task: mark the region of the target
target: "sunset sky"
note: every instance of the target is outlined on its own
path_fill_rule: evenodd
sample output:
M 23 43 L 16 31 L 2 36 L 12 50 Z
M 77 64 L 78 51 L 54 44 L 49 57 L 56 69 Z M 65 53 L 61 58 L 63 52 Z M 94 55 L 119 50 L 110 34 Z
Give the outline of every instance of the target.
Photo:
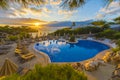
M 120 6 L 118 2 L 116 1 L 117 2 L 112 2 L 106 9 L 105 4 L 103 0 L 90 0 L 83 6 L 79 8 L 72 11 L 69 11 L 64 9 L 60 7 L 60 4 L 62 0 L 50 0 L 50 1 L 46 3 L 48 4 L 37 6 L 33 5 L 29 5 L 29 7 L 27 8 L 21 7 L 19 4 L 15 3 L 10 3 L 10 8 L 7 9 L 9 10 L 6 10 L 0 9 L 0 24 L 18 24 L 19 26 L 19 24 L 23 25 L 21 24 L 27 25 L 31 25 L 35 23 L 39 23 L 41 24 L 46 22 L 47 20 L 47 22 L 54 21 L 82 21 L 94 19 L 93 20 L 101 19 L 110 20 L 118 16 L 120 16 Z

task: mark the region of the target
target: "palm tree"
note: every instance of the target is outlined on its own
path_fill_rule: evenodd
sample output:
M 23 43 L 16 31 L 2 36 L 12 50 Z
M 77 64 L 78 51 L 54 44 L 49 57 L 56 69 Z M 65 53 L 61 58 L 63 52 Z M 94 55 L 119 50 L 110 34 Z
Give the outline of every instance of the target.
M 65 7 L 67 7 L 69 9 L 74 9 L 82 6 L 90 0 L 86 1 L 88 0 L 63 0 L 62 6 Z M 106 4 L 107 5 L 108 3 L 108 5 L 112 2 L 117 0 L 103 0 Z M 119 0 L 119 2 L 120 2 L 120 1 Z
M 91 23 L 92 25 L 96 26 L 100 26 L 101 27 L 107 23 L 108 22 L 101 20 L 97 20 L 99 21 L 95 21 Z
M 99 21 L 95 21 L 91 23 L 93 25 L 97 27 L 102 27 L 104 29 L 108 29 L 110 27 L 109 23 L 103 20 L 97 20 Z
M 116 18 L 113 20 L 118 24 L 120 24 L 120 16 Z
M 48 0 L 0 0 L 0 6 L 1 8 L 5 8 L 9 7 L 9 2 L 13 1 L 11 2 L 17 2 L 25 6 L 28 6 L 30 4 L 34 4 L 38 5 L 43 4 Z M 60 6 L 65 7 L 66 7 L 70 9 L 74 9 L 82 6 L 89 1 L 83 0 L 62 0 L 62 5 Z M 102 0 L 106 2 L 106 4 L 108 4 L 114 1 L 117 1 L 115 0 Z
M 8 3 L 7 0 L 0 0 L 0 7 L 4 8 L 8 7 Z
M 72 29 L 75 25 L 76 27 L 76 23 L 74 22 L 73 21 L 71 27 Z
M 30 4 L 41 5 L 39 4 L 44 4 L 45 2 L 45 0 L 0 0 L 0 8 L 8 8 L 9 6 L 9 2 L 16 2 L 26 7 Z
M 84 5 L 85 4 L 85 0 L 63 0 L 63 2 L 61 6 L 65 7 L 66 9 L 66 7 L 70 9 L 72 9 L 80 7 Z

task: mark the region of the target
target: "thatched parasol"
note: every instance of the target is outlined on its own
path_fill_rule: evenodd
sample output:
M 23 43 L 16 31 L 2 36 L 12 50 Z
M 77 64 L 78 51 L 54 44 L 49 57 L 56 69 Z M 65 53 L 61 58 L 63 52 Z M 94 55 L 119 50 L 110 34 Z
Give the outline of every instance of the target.
M 18 49 L 22 48 L 22 44 L 21 46 L 22 43 L 21 42 L 20 36 L 18 36 L 18 40 L 17 47 Z
M 4 45 L 6 43 L 4 39 L 1 39 L 1 44 Z
M 15 64 L 8 59 L 6 59 L 4 63 L 4 64 L 0 70 L 0 76 L 5 76 L 10 75 L 16 72 L 17 72 L 18 67 L 15 65 L 17 64 Z
M 25 45 L 23 45 L 22 50 L 23 53 L 25 54 L 29 53 L 29 51 Z

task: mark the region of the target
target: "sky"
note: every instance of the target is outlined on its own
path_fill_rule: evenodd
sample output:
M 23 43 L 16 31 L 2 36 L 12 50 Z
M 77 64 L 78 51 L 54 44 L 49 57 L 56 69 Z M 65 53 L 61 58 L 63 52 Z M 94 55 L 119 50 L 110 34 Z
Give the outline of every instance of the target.
M 38 6 L 32 5 L 30 5 L 27 7 L 26 8 L 22 6 L 17 3 L 10 3 L 10 7 L 7 10 L 3 9 L 0 8 L 0 24 L 8 24 L 29 25 L 33 25 L 37 23 L 44 24 L 44 23 L 48 23 L 52 21 L 78 21 L 95 20 L 111 20 L 116 17 L 120 16 L 120 5 L 117 1 L 117 0 L 113 2 L 106 8 L 104 0 L 88 0 L 86 3 L 86 4 L 79 8 L 75 9 L 71 11 L 66 9 L 62 9 L 64 8 L 60 7 L 60 4 L 62 0 L 48 0 L 47 4 Z

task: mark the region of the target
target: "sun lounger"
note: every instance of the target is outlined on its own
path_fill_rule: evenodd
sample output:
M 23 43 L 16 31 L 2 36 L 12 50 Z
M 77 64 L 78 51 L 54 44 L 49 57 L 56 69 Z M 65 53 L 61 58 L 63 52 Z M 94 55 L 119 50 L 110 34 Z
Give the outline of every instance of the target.
M 15 49 L 15 55 L 22 54 L 22 51 L 19 49 Z
M 27 53 L 29 54 L 23 54 L 25 55 L 20 54 L 20 59 L 21 57 L 22 61 L 26 61 L 35 57 L 36 56 L 32 53 Z
M 32 58 L 36 56 L 35 55 L 31 53 L 29 53 L 25 55 L 20 56 L 25 60 L 27 60 Z

